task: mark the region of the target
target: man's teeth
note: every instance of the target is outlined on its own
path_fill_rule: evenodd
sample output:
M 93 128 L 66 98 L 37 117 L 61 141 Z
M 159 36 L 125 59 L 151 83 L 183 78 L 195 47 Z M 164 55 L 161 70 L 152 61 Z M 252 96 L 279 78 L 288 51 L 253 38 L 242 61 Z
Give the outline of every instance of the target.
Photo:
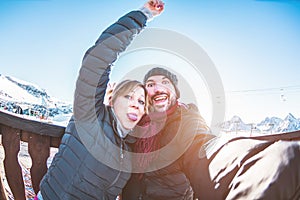
M 159 101 L 166 100 L 168 98 L 166 97 L 158 97 L 154 98 L 155 101 Z

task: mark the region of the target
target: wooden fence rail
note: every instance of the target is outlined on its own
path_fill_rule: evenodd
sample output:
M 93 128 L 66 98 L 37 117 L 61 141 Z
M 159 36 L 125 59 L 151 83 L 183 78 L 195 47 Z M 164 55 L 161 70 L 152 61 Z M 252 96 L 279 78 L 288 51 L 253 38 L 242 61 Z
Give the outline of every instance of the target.
M 0 132 L 2 135 L 2 144 L 4 149 L 5 157 L 3 162 L 7 181 L 15 200 L 26 200 L 24 183 L 23 179 L 21 166 L 19 165 L 18 158 L 18 154 L 20 150 L 20 142 L 23 141 L 28 143 L 28 151 L 32 161 L 32 165 L 30 170 L 32 186 L 35 193 L 39 192 L 39 184 L 43 176 L 47 170 L 47 160 L 50 155 L 50 147 L 58 147 L 62 136 L 66 127 L 64 127 L 39 121 L 35 121 L 0 111 Z M 5 199 L 7 198 L 1 181 L 0 184 L 0 199 Z

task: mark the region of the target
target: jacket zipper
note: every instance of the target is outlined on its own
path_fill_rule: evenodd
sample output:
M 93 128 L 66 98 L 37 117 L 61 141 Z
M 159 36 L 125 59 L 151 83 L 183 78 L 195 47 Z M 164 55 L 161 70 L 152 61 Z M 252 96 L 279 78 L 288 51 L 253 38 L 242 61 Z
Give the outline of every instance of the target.
M 118 180 L 121 174 L 121 168 L 123 164 L 124 154 L 124 139 L 120 137 L 121 141 L 120 148 L 120 169 L 116 177 L 112 182 L 112 183 L 105 188 L 105 190 L 106 190 L 114 185 Z M 115 125 L 114 121 L 115 122 L 113 119 L 113 128 L 115 132 L 116 130 Z

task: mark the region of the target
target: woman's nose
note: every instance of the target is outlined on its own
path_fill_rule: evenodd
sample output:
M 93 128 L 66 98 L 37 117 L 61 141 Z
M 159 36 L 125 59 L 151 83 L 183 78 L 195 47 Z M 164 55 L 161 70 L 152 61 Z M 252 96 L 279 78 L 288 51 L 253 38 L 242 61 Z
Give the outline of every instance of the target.
M 129 99 L 129 106 L 131 107 L 138 108 L 138 101 L 134 99 Z

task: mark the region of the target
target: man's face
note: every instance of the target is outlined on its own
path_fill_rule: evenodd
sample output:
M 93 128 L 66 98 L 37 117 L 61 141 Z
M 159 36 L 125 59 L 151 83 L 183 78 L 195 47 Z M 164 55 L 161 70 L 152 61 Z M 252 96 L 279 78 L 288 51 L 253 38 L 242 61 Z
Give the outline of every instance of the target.
M 148 92 L 149 102 L 150 100 L 150 105 L 154 111 L 157 112 L 162 112 L 166 111 L 173 105 L 174 105 L 177 99 L 176 94 L 175 88 L 171 81 L 169 79 L 162 75 L 156 75 L 148 78 L 145 84 Z

